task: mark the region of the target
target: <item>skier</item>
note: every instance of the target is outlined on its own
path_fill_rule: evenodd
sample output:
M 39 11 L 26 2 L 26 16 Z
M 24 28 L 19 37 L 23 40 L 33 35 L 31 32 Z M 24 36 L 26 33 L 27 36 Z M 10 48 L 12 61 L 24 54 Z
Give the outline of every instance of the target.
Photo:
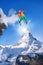
M 19 20 L 20 26 L 23 19 L 26 23 L 27 25 L 28 23 L 26 16 L 24 14 L 24 9 L 18 12 L 18 16 L 20 17 L 20 22 Z

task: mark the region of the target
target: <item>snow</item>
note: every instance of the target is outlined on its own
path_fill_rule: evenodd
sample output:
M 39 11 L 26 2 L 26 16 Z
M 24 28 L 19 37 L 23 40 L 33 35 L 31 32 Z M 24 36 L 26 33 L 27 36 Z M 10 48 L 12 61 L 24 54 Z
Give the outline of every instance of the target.
M 23 43 L 17 46 L 14 47 L 16 48 L 23 48 L 27 47 L 27 44 L 25 43 Z
M 23 60 L 23 58 L 21 57 L 19 59 L 21 63 Z
M 20 56 L 19 61 L 22 62 L 24 61 L 25 63 L 29 60 L 25 60 L 21 57 Z
M 43 43 L 42 43 L 33 37 L 31 33 L 28 32 L 28 28 L 19 41 L 18 41 L 18 44 L 16 46 L 13 46 L 13 45 L 6 45 L 6 46 L 0 45 L 0 61 L 1 63 L 0 63 L 0 65 L 7 65 L 9 63 L 9 65 L 12 65 L 12 64 L 15 65 L 16 59 L 18 55 L 23 54 L 24 55 L 28 54 L 28 53 L 39 53 L 40 52 L 40 53 L 43 53 Z M 20 58 L 20 61 L 25 61 L 26 62 L 27 60 L 22 60 L 22 58 Z M 7 59 L 7 62 L 6 62 Z M 2 61 L 2 62 L 1 62 Z

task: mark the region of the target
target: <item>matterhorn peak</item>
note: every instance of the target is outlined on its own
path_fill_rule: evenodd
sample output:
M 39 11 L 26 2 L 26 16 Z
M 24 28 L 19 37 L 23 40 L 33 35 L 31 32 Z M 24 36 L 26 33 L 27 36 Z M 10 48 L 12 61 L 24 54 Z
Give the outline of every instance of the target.
M 18 55 L 23 54 L 21 55 L 26 55 L 30 53 L 41 53 L 39 52 L 43 53 L 43 44 L 35 38 L 33 36 L 29 31 L 30 30 L 26 29 L 20 40 L 19 40 L 17 45 L 13 46 L 14 45 L 2 46 L 1 44 L 0 49 L 0 62 L 1 60 L 3 64 L 4 61 L 4 65 L 5 65 L 5 62 L 7 65 L 6 61 L 12 63 L 15 61 L 16 63 L 16 59 Z
M 20 40 L 18 42 L 19 46 L 21 44 L 27 44 L 29 41 L 29 34 L 28 36 L 29 32 L 27 28 L 26 31 L 22 36 Z

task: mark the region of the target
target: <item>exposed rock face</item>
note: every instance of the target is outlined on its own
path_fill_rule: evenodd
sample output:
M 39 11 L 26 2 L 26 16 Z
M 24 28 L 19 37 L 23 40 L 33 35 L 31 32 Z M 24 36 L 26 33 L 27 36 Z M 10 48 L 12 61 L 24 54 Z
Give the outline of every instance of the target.
M 4 24 L 4 20 L 6 23 L 5 18 L 5 16 L 3 11 L 0 7 L 0 35 L 2 35 L 3 31 L 3 29 L 6 29 L 7 27 L 5 23 Z
M 16 65 L 43 65 L 43 56 L 41 55 L 35 54 L 35 56 L 33 57 L 28 56 L 30 55 L 19 55 L 16 60 Z M 31 52 L 31 54 L 32 54 L 32 53 Z
M 2 31 L 3 33 L 2 29 L 6 29 L 7 28 L 5 24 L 4 23 L 0 23 L 0 35 L 2 35 Z
M 2 35 L 2 29 L 0 29 L 0 35 Z
M 2 29 L 6 29 L 6 25 L 4 23 L 0 23 L 0 28 Z

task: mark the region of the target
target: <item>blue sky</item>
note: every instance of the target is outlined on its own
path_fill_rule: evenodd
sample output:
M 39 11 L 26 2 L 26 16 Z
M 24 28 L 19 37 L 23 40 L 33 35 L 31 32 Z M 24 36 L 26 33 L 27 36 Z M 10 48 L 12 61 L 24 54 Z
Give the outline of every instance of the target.
M 35 37 L 41 41 L 43 42 L 43 0 L 0 0 L 0 8 L 2 8 L 5 14 L 8 15 L 9 10 L 12 8 L 17 11 L 15 12 L 18 12 L 18 10 L 20 10 L 24 9 L 25 10 L 25 14 L 27 18 L 27 19 L 31 20 L 30 24 L 27 26 L 29 26 L 29 30 L 33 35 Z M 21 37 L 18 33 L 17 30 L 17 29 L 19 25 L 19 23 L 15 23 L 17 24 L 14 24 L 14 28 L 12 25 L 8 25 L 7 29 L 5 30 L 4 31 L 2 36 L 0 36 L 0 45 L 6 45 L 11 44 L 15 45 Z

